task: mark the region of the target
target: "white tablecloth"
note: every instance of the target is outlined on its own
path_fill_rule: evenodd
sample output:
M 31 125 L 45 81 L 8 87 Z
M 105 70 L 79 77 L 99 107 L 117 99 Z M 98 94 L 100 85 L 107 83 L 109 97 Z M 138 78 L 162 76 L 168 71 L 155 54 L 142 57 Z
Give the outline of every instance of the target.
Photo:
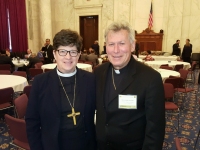
M 0 75 L 0 89 L 6 88 L 8 87 L 12 87 L 16 93 L 18 91 L 23 91 L 24 87 L 28 85 L 27 79 L 23 77 L 19 76 L 11 75 Z
M 183 64 L 183 66 L 184 64 L 183 69 L 187 69 L 186 70 L 190 68 L 191 67 L 190 63 L 178 61 L 148 61 L 144 62 L 146 65 L 150 66 L 155 69 L 159 69 L 161 65 L 166 64 L 167 64 L 171 67 L 174 68 L 175 66 L 175 65 L 179 64 Z
M 164 82 L 166 78 L 168 78 L 170 75 L 180 77 L 180 73 L 176 71 L 169 70 L 163 69 L 154 69 L 160 73 L 163 81 Z
M 89 71 L 87 72 L 92 72 L 92 66 L 90 64 L 78 63 L 77 62 L 77 67 L 84 70 Z M 54 69 L 55 68 L 57 64 L 55 63 L 51 64 L 46 64 L 41 66 L 41 67 L 43 70 L 46 69 Z
M 179 56 L 156 56 L 152 55 L 152 56 L 155 60 L 156 61 L 176 61 L 178 57 Z M 144 55 L 139 55 L 139 58 L 143 59 L 147 56 Z
M 12 60 L 13 64 L 17 67 L 23 67 L 25 65 L 26 67 L 29 63 L 29 61 L 21 59 L 19 62 L 16 60 Z

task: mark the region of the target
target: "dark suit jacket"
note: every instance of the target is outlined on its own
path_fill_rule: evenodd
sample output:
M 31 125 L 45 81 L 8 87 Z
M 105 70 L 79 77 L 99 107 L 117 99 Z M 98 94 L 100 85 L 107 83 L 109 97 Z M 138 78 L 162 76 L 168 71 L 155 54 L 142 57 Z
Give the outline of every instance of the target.
M 117 91 L 112 97 L 107 105 L 104 101 L 105 97 L 105 84 L 109 67 L 111 67 L 111 63 L 105 63 L 101 65 L 95 69 L 96 83 L 96 95 L 97 99 L 96 102 L 97 108 L 96 119 L 96 127 L 97 141 L 105 143 L 109 142 L 109 144 L 114 145 L 118 145 L 122 144 L 127 146 L 126 149 L 158 150 L 161 150 L 164 138 L 165 132 L 165 111 L 164 94 L 163 83 L 160 74 L 156 71 L 131 58 L 131 60 L 127 70 L 128 70 L 127 74 L 122 83 L 121 87 L 117 88 Z M 118 94 L 129 95 L 137 95 L 137 109 L 118 109 Z
M 180 44 L 176 43 L 174 45 L 173 43 L 173 48 L 172 55 L 175 55 L 180 56 L 181 49 L 180 51 L 179 45 Z
M 31 150 L 59 150 L 58 139 L 58 135 L 60 124 L 61 110 L 61 106 L 59 86 L 59 79 L 55 68 L 54 70 L 42 74 L 35 77 L 33 83 L 28 103 L 26 115 L 25 119 L 26 121 L 27 135 Z M 94 123 L 95 101 L 95 83 L 93 74 L 83 70 L 77 68 L 77 74 L 78 72 L 77 80 L 80 84 L 81 93 L 82 109 L 80 112 L 82 117 L 84 117 L 85 135 L 86 142 L 90 143 L 91 147 L 87 149 L 91 150 L 95 149 L 95 128 Z M 73 148 L 69 147 L 69 149 L 70 150 Z
M 53 53 L 53 46 L 51 45 L 43 47 L 42 46 L 42 51 L 44 51 L 43 55 L 45 58 L 47 53 L 48 58 L 51 62 L 52 63 L 54 58 Z
M 13 69 L 14 65 L 12 62 L 12 59 L 9 57 L 5 55 L 0 55 L 0 64 L 10 64 Z
M 188 46 L 184 45 L 183 52 L 182 51 L 182 55 L 183 59 L 185 57 L 191 57 L 192 49 L 192 44 L 189 45 L 191 46 Z

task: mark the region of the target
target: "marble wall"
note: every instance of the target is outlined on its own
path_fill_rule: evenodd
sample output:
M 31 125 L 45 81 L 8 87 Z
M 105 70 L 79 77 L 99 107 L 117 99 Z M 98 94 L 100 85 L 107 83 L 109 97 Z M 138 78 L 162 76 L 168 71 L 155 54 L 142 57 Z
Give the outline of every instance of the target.
M 62 29 L 70 28 L 79 32 L 79 16 L 95 15 L 99 15 L 99 42 L 102 51 L 103 47 L 104 39 L 104 32 L 106 27 L 112 22 L 116 20 L 123 20 L 128 21 L 135 30 L 139 33 L 143 31 L 148 26 L 148 22 L 151 0 L 83 0 L 27 0 L 27 15 L 28 19 L 29 48 L 36 52 L 40 49 L 44 42 L 46 37 L 52 39 L 55 34 Z M 172 46 L 178 38 L 181 40 L 181 47 L 183 47 L 185 43 L 185 39 L 188 37 L 193 45 L 193 52 L 200 52 L 200 44 L 199 40 L 200 36 L 200 0 L 188 0 L 190 1 L 182 0 L 153 0 L 153 30 L 158 33 L 162 28 L 164 31 L 163 44 L 162 51 L 172 52 Z M 42 6 L 46 3 L 50 3 L 50 5 L 46 6 Z M 48 19 L 45 23 L 45 14 Z M 42 11 L 39 9 L 43 9 Z

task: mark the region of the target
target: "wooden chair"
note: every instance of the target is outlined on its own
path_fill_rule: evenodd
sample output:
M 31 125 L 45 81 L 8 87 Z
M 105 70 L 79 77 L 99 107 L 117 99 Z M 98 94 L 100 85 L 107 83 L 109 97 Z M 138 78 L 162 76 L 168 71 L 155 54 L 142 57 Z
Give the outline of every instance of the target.
M 0 70 L 7 70 L 11 71 L 11 65 L 9 64 L 0 64 Z
M 43 72 L 43 70 L 38 68 L 30 68 L 29 71 L 30 79 L 33 79 L 36 75 L 44 73 Z
M 182 150 L 182 147 L 180 141 L 178 137 L 175 138 L 176 150 Z
M 174 71 L 180 72 L 178 71 L 181 69 L 183 69 L 183 64 L 177 64 L 176 66 L 175 64 Z
M 17 148 L 21 148 L 26 150 L 30 150 L 30 148 L 27 137 L 26 129 L 26 125 L 25 120 L 21 119 L 15 118 L 7 114 L 5 114 L 5 121 L 8 127 L 8 132 L 11 137 L 12 135 L 11 142 L 8 144 L 15 146 Z
M 22 94 L 22 95 L 15 99 L 14 101 L 15 109 L 17 117 L 17 118 L 22 119 L 24 119 L 25 115 L 28 102 L 28 98 L 26 94 Z
M 166 114 L 170 114 L 177 115 L 177 117 L 178 123 L 177 128 L 174 126 L 178 133 L 179 131 L 179 114 L 180 112 L 178 106 L 173 102 L 167 101 L 166 100 L 165 105 Z M 173 99 L 174 97 L 174 88 L 172 84 L 170 83 L 165 83 L 163 84 L 164 88 L 165 98 L 167 100 L 169 99 Z M 171 111 L 171 113 L 169 112 L 167 111 Z M 176 111 L 178 112 L 173 112 Z
M 29 86 L 25 86 L 23 90 L 23 93 L 27 95 L 28 99 L 29 98 L 30 93 L 32 86 L 33 85 L 27 85 Z
M 14 70 L 13 75 L 21 76 L 25 78 L 27 78 L 27 75 L 25 71 L 15 71 Z
M 12 87 L 10 87 L 6 88 L 0 89 L 0 110 L 2 110 L 9 109 L 14 107 L 13 105 L 13 101 L 14 91 Z
M 160 69 L 173 70 L 173 68 L 168 66 L 162 66 L 161 64 Z
M 8 70 L 0 70 L 0 75 L 11 75 L 11 72 Z
M 39 62 L 34 65 L 36 69 L 41 69 L 41 66 L 44 64 L 41 62 Z

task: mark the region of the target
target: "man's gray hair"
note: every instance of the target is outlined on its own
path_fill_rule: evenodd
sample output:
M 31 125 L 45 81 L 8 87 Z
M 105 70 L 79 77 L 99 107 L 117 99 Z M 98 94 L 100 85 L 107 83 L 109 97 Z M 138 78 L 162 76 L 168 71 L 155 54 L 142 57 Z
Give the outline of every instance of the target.
M 113 23 L 109 25 L 105 31 L 104 37 L 107 42 L 107 38 L 109 31 L 117 32 L 121 30 L 125 30 L 127 31 L 129 35 L 129 39 L 131 43 L 133 43 L 135 39 L 135 32 L 133 32 L 133 30 L 131 28 L 129 23 L 124 21 L 120 21 L 116 22 L 113 22 Z

